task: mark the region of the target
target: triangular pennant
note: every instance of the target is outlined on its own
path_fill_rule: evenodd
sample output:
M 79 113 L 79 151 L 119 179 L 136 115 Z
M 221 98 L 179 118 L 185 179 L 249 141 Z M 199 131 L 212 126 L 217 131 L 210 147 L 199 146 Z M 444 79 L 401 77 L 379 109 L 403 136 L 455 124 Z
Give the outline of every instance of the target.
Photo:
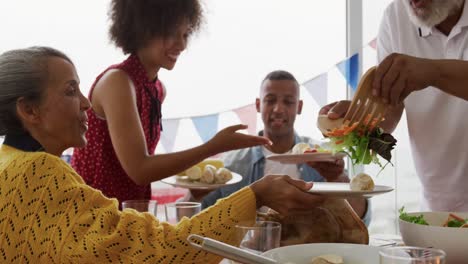
M 163 119 L 162 122 L 163 130 L 161 133 L 161 142 L 163 146 L 166 151 L 166 153 L 172 152 L 174 148 L 175 142 L 176 137 L 179 126 L 179 123 L 180 119 Z
M 238 116 L 242 123 L 248 125 L 248 133 L 251 135 L 256 135 L 257 133 L 256 134 L 257 113 L 256 109 L 255 104 L 250 104 L 252 105 L 248 105 L 241 108 L 235 109 L 233 110 Z
M 201 138 L 203 142 L 204 143 L 208 141 L 210 139 L 217 133 L 218 129 L 218 123 L 219 113 L 215 114 L 205 116 L 193 117 L 191 118 L 197 130 L 197 131 Z
M 358 83 L 359 61 L 359 53 L 355 54 L 349 58 L 341 62 L 337 65 L 337 67 L 345 78 L 347 82 L 355 92 Z
M 375 38 L 369 42 L 369 46 L 370 46 L 374 49 L 378 48 L 377 47 L 377 39 Z
M 326 105 L 328 98 L 328 73 L 324 73 L 310 80 L 303 83 L 303 85 L 320 107 Z

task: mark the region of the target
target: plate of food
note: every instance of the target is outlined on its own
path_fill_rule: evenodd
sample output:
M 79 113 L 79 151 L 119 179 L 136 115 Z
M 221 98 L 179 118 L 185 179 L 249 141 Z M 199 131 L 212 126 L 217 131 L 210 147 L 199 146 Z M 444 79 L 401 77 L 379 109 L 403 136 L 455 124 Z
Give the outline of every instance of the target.
M 311 244 L 305 244 L 290 246 L 276 248 L 263 253 L 262 256 L 268 257 L 274 259 L 279 263 L 296 264 L 317 264 L 325 263 L 350 264 L 356 263 L 365 264 L 372 264 L 379 263 L 379 248 L 367 245 L 340 243 L 315 243 Z
M 211 183 L 207 183 L 199 181 L 194 180 L 190 180 L 189 176 L 185 175 L 178 175 L 172 176 L 162 180 L 161 181 L 167 184 L 169 184 L 175 187 L 178 187 L 190 189 L 205 189 L 203 190 L 216 189 L 225 186 L 234 184 L 239 182 L 242 180 L 242 176 L 236 173 L 232 172 L 232 179 L 228 180 L 227 182 L 221 183 L 217 183 L 215 182 Z
M 310 193 L 324 195 L 328 197 L 352 198 L 355 197 L 370 197 L 381 194 L 393 191 L 392 187 L 381 185 L 375 185 L 373 189 L 369 190 L 351 190 L 351 183 L 324 182 L 314 182 L 313 186 L 308 192 Z
M 316 153 L 293 154 L 273 154 L 266 157 L 268 159 L 273 161 L 277 161 L 281 163 L 288 164 L 296 164 L 310 162 L 335 162 L 336 160 L 344 158 L 347 155 L 343 153 L 338 153 L 334 154 L 330 153 L 321 153 L 316 152 Z
M 203 161 L 180 173 L 180 174 L 163 179 L 161 182 L 177 187 L 192 189 L 205 189 L 203 190 L 215 189 L 221 187 L 238 183 L 242 180 L 242 176 L 227 169 L 221 160 L 211 159 Z
M 367 174 L 363 173 L 359 173 L 351 179 L 350 183 L 336 182 L 314 182 L 313 187 L 307 192 L 311 193 L 324 195 L 332 197 L 348 198 L 357 197 L 371 197 L 375 195 L 381 194 L 393 191 L 392 187 L 381 185 L 375 185 L 371 177 Z
M 313 147 L 307 143 L 297 143 L 293 148 L 290 154 L 273 154 L 266 157 L 268 159 L 273 161 L 277 161 L 281 163 L 290 164 L 296 164 L 310 162 L 335 162 L 336 160 L 344 158 L 347 154 L 342 152 L 334 153 L 325 150 L 317 145 Z

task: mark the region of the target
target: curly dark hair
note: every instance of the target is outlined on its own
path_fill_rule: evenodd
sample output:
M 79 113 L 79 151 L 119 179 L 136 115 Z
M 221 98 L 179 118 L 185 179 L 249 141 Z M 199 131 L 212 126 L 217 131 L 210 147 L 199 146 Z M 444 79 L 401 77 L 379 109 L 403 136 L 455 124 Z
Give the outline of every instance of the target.
M 165 38 L 171 35 L 183 21 L 188 21 L 190 28 L 189 34 L 196 32 L 200 29 L 203 19 L 203 11 L 199 0 L 112 0 L 109 13 L 111 24 L 109 32 L 111 41 L 121 48 L 125 54 L 132 53 L 146 44 L 151 38 L 159 37 Z

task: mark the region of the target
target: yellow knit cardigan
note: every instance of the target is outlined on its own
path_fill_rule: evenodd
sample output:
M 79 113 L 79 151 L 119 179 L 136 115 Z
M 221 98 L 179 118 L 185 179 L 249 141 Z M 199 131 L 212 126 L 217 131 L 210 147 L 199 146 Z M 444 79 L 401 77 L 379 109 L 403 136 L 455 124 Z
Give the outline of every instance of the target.
M 118 211 L 118 200 L 106 198 L 101 192 L 86 185 L 80 176 L 67 164 L 58 157 L 42 152 L 26 152 L 4 145 L 0 149 L 0 263 L 179 263 L 218 263 L 221 259 L 214 255 L 193 249 L 186 241 L 187 236 L 194 233 L 220 240 L 231 244 L 235 243 L 234 226 L 237 222 L 255 221 L 255 196 L 248 186 L 190 219 L 185 219 L 175 226 L 160 222 L 149 213 L 139 213 L 133 210 Z

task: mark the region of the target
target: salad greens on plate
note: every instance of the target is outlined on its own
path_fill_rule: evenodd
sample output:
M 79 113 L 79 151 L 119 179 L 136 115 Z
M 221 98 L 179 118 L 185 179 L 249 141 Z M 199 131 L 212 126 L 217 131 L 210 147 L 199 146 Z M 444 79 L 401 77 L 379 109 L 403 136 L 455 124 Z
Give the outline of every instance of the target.
M 353 165 L 375 163 L 382 167 L 377 156 L 378 155 L 390 162 L 391 158 L 391 151 L 396 144 L 397 140 L 390 134 L 384 133 L 382 129 L 374 125 L 379 121 L 375 119 L 371 121 L 367 118 L 360 127 L 358 122 L 351 125 L 345 122 L 341 127 L 334 129 L 325 134 L 330 139 L 329 147 L 333 153 L 342 152 L 346 153 L 351 158 Z

